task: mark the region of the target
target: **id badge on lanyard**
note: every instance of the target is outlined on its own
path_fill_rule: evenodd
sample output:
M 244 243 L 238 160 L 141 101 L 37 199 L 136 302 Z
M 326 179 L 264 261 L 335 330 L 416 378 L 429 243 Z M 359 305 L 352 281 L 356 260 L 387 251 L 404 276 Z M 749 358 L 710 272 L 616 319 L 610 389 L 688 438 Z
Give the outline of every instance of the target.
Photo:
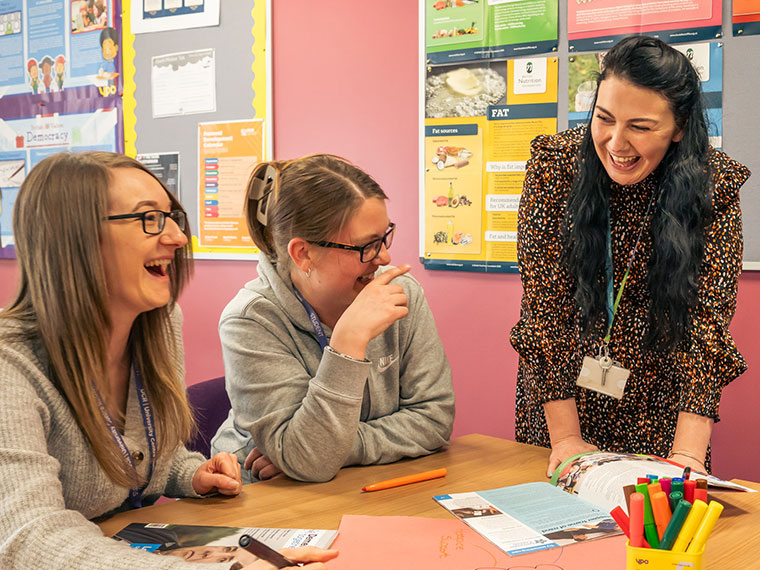
M 623 291 L 627 281 L 655 196 L 653 191 L 638 237 L 616 296 L 613 303 L 614 286 L 613 282 L 614 272 L 612 253 L 611 223 L 608 215 L 606 272 L 607 276 L 607 301 L 608 323 L 607 333 L 600 343 L 597 355 L 584 357 L 581 370 L 575 385 L 610 396 L 619 400 L 623 397 L 627 381 L 631 372 L 609 356 L 609 345 L 614 319 L 621 300 Z

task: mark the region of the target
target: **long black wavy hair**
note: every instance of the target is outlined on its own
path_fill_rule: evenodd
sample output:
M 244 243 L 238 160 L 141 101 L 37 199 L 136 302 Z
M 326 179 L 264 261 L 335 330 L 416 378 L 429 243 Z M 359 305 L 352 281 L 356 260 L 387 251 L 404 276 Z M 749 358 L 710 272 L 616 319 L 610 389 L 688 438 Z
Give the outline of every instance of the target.
M 658 39 L 646 36 L 632 36 L 622 40 L 606 54 L 597 81 L 597 96 L 600 83 L 612 76 L 658 93 L 668 100 L 677 126 L 683 133 L 681 140 L 671 144 L 655 173 L 659 187 L 652 225 L 653 253 L 648 271 L 650 299 L 648 332 L 644 341 L 645 349 L 673 349 L 689 338 L 690 312 L 696 305 L 699 270 L 704 253 L 704 229 L 712 213 L 712 186 L 708 165 L 708 134 L 699 76 L 687 57 Z M 566 214 L 562 228 L 565 246 L 563 260 L 575 286 L 575 299 L 580 309 L 580 320 L 583 334 L 587 335 L 606 321 L 606 292 L 605 261 L 607 256 L 606 239 L 610 189 L 612 182 L 596 152 L 590 126 L 582 141 L 577 160 L 577 173 L 569 196 Z

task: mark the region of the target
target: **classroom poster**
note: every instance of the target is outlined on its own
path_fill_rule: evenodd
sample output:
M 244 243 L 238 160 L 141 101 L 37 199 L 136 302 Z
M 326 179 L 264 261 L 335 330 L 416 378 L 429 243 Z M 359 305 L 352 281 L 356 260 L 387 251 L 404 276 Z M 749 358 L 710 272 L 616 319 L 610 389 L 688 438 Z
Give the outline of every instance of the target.
M 0 173 L 0 245 L 0 257 L 15 257 L 11 219 L 13 207 L 20 183 L 34 165 L 47 155 L 57 151 L 97 149 L 123 151 L 121 52 L 121 2 L 117 0 L 0 0 Z
M 423 0 L 425 8 L 425 41 L 428 63 L 440 64 L 487 59 L 496 59 L 556 51 L 558 46 L 558 0 L 483 0 L 476 2 L 469 0 Z
M 258 252 L 249 236 L 243 210 L 247 182 L 254 167 L 263 160 L 265 139 L 264 120 L 244 120 L 228 122 L 202 123 L 198 125 L 198 235 L 193 237 L 194 250 L 197 257 L 229 258 L 234 259 L 251 259 Z
M 557 98 L 558 58 L 538 57 L 433 69 L 427 80 L 421 203 L 421 260 L 425 268 L 485 272 L 511 272 L 517 270 L 517 211 L 532 139 L 538 134 L 557 133 Z
M 570 51 L 591 51 L 610 48 L 623 37 L 634 34 L 645 34 L 655 36 L 669 43 L 692 42 L 716 38 L 722 36 L 722 0 L 656 0 L 631 2 L 630 0 L 595 0 L 591 2 L 568 2 L 568 38 Z
M 692 44 L 678 44 L 673 46 L 686 55 L 697 70 L 702 82 L 703 100 L 705 104 L 708 121 L 708 132 L 711 145 L 716 148 L 722 148 L 722 120 L 723 48 L 721 42 L 707 42 Z M 596 75 L 600 71 L 605 51 L 594 53 L 574 55 L 568 58 L 568 129 L 589 122 L 596 89 Z
M 180 202 L 183 200 L 180 192 L 180 152 L 163 152 L 161 153 L 145 153 L 136 155 L 136 159 L 149 169 Z
M 212 47 L 200 50 L 151 57 L 151 98 L 153 118 L 157 118 L 192 114 L 211 113 L 216 111 L 216 94 L 215 51 Z
M 732 8 L 733 24 L 733 35 L 735 36 L 760 34 L 760 0 L 733 0 Z
M 70 151 L 77 152 L 95 150 L 116 152 L 118 147 L 118 113 L 115 107 L 92 112 L 39 114 L 29 117 L 19 117 L 0 120 L 0 173 L 0 224 L 0 243 L 3 249 L 2 257 L 15 257 L 14 252 L 8 247 L 14 245 L 12 226 L 12 211 L 19 188 L 26 175 L 35 165 L 48 156 L 61 151 Z
M 220 0 L 132 0 L 130 7 L 130 16 L 132 32 L 136 34 L 212 26 L 218 26 L 220 18 Z

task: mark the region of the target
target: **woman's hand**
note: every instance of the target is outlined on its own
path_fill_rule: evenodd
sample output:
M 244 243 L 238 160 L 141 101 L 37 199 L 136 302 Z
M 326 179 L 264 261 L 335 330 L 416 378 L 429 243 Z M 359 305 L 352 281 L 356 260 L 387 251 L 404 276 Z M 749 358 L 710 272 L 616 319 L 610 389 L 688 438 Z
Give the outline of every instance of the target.
M 261 453 L 258 448 L 254 448 L 247 457 L 244 463 L 244 469 L 251 470 L 251 476 L 259 480 L 265 480 L 270 479 L 280 474 L 281 470 L 271 462 L 269 458 Z
M 587 452 L 598 451 L 598 447 L 584 441 L 581 436 L 572 435 L 552 443 L 552 449 L 547 470 L 547 477 L 551 477 L 553 473 L 562 462 L 574 455 Z
M 329 567 L 324 563 L 337 557 L 339 553 L 337 550 L 327 550 L 311 546 L 303 547 L 279 550 L 281 553 L 289 559 L 295 562 L 306 563 L 299 568 L 307 570 L 325 570 Z M 275 567 L 264 560 L 259 560 L 254 563 L 245 566 L 242 570 L 269 570 Z M 295 566 L 287 568 L 297 568 Z
M 367 284 L 345 311 L 335 325 L 330 345 L 334 350 L 359 360 L 365 359 L 367 343 L 383 332 L 396 321 L 408 315 L 407 298 L 401 285 L 389 283 L 393 279 L 410 271 L 410 265 L 403 265 L 386 271 Z
M 229 453 L 220 452 L 204 463 L 197 469 L 192 479 L 192 486 L 195 492 L 202 495 L 215 491 L 227 495 L 237 495 L 242 488 L 241 471 L 237 457 Z

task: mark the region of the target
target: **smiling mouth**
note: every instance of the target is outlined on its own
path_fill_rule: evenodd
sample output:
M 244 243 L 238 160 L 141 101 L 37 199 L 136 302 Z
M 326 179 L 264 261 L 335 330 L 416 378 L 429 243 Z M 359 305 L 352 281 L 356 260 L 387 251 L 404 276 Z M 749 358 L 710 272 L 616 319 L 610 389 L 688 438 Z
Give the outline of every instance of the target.
M 620 169 L 629 169 L 633 167 L 640 160 L 639 156 L 626 157 L 622 157 L 616 156 L 611 153 L 608 153 L 610 157 L 612 164 L 616 167 Z
M 167 269 L 171 261 L 169 260 L 156 260 L 148 263 L 144 265 L 145 269 L 150 273 L 155 276 L 160 277 L 167 277 Z

